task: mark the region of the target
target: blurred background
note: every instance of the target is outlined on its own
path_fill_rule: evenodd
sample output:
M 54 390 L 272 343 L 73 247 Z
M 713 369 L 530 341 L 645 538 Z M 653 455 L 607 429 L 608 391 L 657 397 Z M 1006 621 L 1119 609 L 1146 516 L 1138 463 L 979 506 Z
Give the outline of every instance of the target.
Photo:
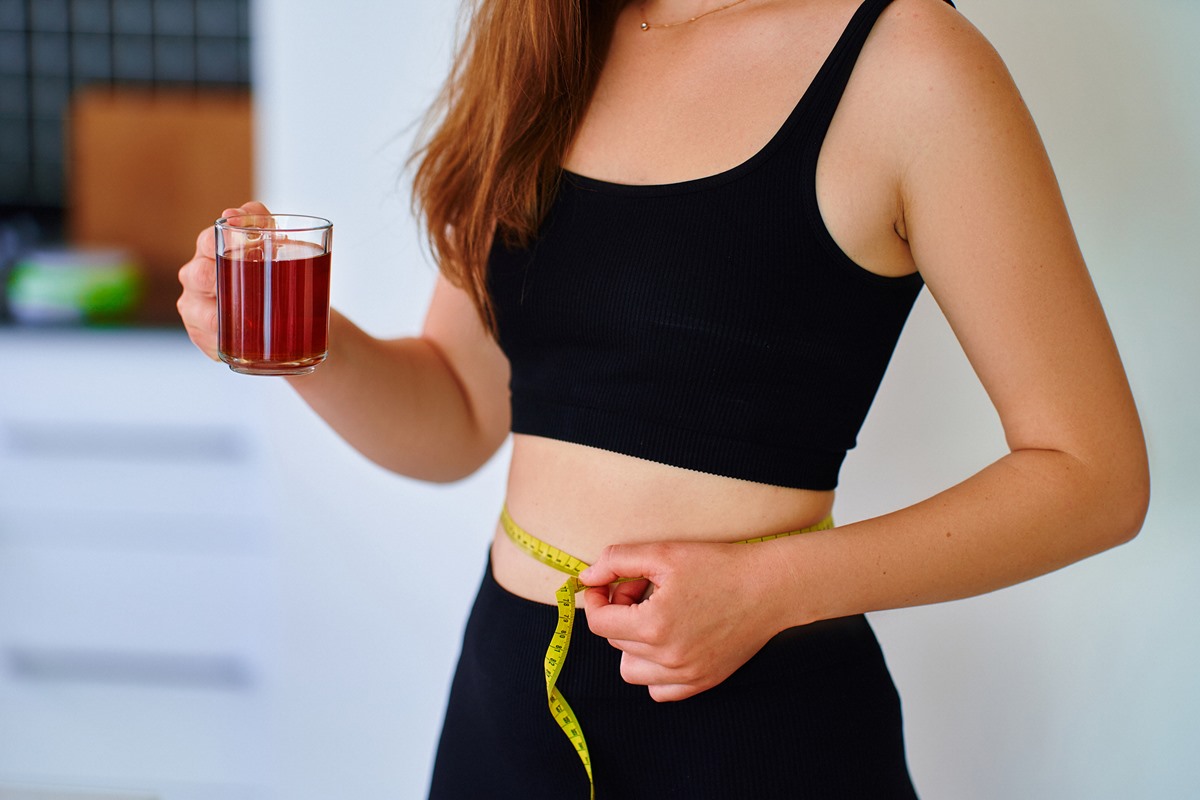
M 256 197 L 280 212 L 321 214 L 336 222 L 333 303 L 377 336 L 417 330 L 435 277 L 411 216 L 403 168 L 415 127 L 448 68 L 456 4 L 348 0 L 0 0 L 0 800 L 422 798 L 460 633 L 503 493 L 503 453 L 469 481 L 438 488 L 383 473 L 344 445 L 278 381 L 237 376 L 197 354 L 174 319 L 175 273 L 220 209 Z M 1200 796 L 1200 603 L 1197 470 L 1200 259 L 1193 241 L 1200 209 L 1200 6 L 1188 0 L 1069 3 L 960 1 L 960 10 L 998 46 L 1039 123 L 1135 389 L 1150 441 L 1155 495 L 1143 534 L 1131 544 L 1037 581 L 965 602 L 872 615 L 905 703 L 911 769 L 923 798 L 1188 798 Z M 836 515 L 846 522 L 908 504 L 956 482 L 1004 452 L 996 416 L 929 295 L 921 297 L 857 448 L 846 463 Z

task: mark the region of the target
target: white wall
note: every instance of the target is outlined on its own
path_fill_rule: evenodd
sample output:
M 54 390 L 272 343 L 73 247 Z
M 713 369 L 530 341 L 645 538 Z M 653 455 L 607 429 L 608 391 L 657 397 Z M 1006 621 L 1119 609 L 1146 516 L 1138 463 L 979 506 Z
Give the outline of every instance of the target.
M 263 389 L 272 410 L 284 512 L 275 549 L 280 571 L 282 617 L 274 688 L 277 799 L 307 800 L 423 797 L 461 630 L 485 560 L 487 544 L 503 495 L 503 458 L 465 483 L 442 488 L 397 478 L 368 463 L 338 439 L 281 383 Z M 254 10 L 260 196 L 271 208 L 324 215 L 335 222 L 333 302 L 374 335 L 397 335 L 418 330 L 436 273 L 421 248 L 400 174 L 414 127 L 446 73 L 456 14 L 449 3 L 288 0 L 258 0 Z
M 1038 581 L 973 601 L 874 615 L 905 702 L 912 768 L 924 798 L 1176 798 L 1200 795 L 1200 777 L 1191 764 L 1200 748 L 1200 580 L 1200 540 L 1189 534 L 1198 512 L 1193 461 L 1200 423 L 1193 411 L 1199 338 L 1200 263 L 1188 237 L 1200 212 L 1199 6 L 1184 0 L 1094 0 L 1088 3 L 962 0 L 960 6 L 1004 55 L 1040 124 L 1140 401 L 1151 445 L 1156 495 L 1144 533 L 1132 544 Z M 502 458 L 461 486 L 431 487 L 386 475 L 351 452 L 281 386 L 266 391 L 288 513 L 277 544 L 284 614 L 275 687 L 278 797 L 422 798 L 457 640 L 502 494 Z M 433 277 L 407 210 L 407 187 L 397 181 L 410 131 L 445 71 L 455 14 L 453 2 L 257 0 L 260 196 L 277 209 L 323 214 L 336 223 L 334 302 L 374 334 L 399 334 L 417 328 Z M 941 489 L 998 456 L 1004 446 L 993 413 L 936 307 L 925 294 L 920 302 L 859 444 L 844 470 L 838 517 L 846 521 L 893 508 Z

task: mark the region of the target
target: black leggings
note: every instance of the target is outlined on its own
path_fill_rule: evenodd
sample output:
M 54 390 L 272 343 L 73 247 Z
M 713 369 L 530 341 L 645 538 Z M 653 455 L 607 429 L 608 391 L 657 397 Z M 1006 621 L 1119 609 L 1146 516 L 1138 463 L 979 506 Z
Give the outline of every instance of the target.
M 874 636 L 864 616 L 825 621 L 781 632 L 745 665 L 717 687 L 680 702 L 655 704 L 644 687 L 626 684 L 619 675 L 620 652 L 589 631 L 582 613 L 575 626 L 567 660 L 557 685 L 576 712 L 590 748 L 597 800 L 668 797 L 718 800 L 796 798 L 895 800 L 916 798 L 905 762 L 899 699 Z M 578 756 L 548 711 L 541 663 L 557 617 L 557 608 L 513 596 L 495 582 L 489 565 L 468 622 L 441 736 L 430 791 L 430 800 L 505 799 L 588 800 L 588 780 Z

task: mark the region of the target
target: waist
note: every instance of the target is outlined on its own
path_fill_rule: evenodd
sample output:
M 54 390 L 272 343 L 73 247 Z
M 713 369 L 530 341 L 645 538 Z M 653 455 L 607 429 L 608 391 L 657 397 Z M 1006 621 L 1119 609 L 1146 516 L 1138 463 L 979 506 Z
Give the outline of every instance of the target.
M 591 564 L 609 544 L 663 541 L 738 541 L 802 529 L 823 520 L 832 510 L 834 492 L 792 489 L 685 470 L 594 448 L 539 437 L 515 435 L 507 491 L 508 508 L 527 530 L 552 537 L 549 543 Z M 492 549 L 493 572 L 498 583 L 514 595 L 544 603 L 554 603 L 554 592 L 562 584 L 562 575 L 518 550 L 498 525 Z

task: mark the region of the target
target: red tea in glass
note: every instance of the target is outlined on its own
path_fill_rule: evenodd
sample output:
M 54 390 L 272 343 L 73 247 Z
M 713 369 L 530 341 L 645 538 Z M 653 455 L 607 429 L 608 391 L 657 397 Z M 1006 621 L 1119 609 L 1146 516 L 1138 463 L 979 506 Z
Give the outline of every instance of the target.
M 328 346 L 328 325 L 331 229 L 326 221 L 287 215 L 250 215 L 217 221 L 218 351 L 221 359 L 238 373 L 265 375 L 293 375 L 309 373 L 326 358 Z

